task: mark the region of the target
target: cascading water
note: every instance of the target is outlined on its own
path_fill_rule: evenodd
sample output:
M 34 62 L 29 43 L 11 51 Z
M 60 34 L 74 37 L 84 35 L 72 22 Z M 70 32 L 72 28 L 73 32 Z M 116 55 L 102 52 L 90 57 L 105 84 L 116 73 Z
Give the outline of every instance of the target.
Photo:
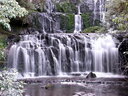
M 73 35 L 69 34 L 53 34 L 41 35 L 37 34 L 39 35 L 25 35 L 21 36 L 21 39 L 19 43 L 15 43 L 10 49 L 8 57 L 8 63 L 9 67 L 18 69 L 19 72 L 24 76 L 53 76 L 57 75 L 61 76 L 66 74 L 67 75 L 76 72 L 85 72 L 92 71 L 96 72 L 117 73 L 119 72 L 118 65 L 118 49 L 115 44 L 112 36 L 107 34 L 105 35 L 95 35 L 95 36 L 83 34 L 76 35 L 78 34 Z
M 93 21 L 93 25 L 95 20 L 96 20 L 97 16 L 97 1 L 99 0 L 94 0 L 94 7 L 93 14 L 94 14 Z
M 99 20 L 103 23 L 105 23 L 105 0 L 94 0 L 94 2 L 93 0 L 94 4 L 93 15 L 94 13 L 93 24 L 97 18 L 100 17 Z M 98 16 L 98 14 L 99 14 L 99 15 Z
M 45 4 L 44 8 L 48 13 L 52 13 L 55 7 L 53 2 L 51 1 L 53 0 L 45 0 Z
M 82 21 L 81 17 L 80 13 L 81 15 L 80 8 L 80 3 L 78 6 L 78 14 L 75 15 L 75 28 L 74 33 L 80 33 L 82 29 Z
M 43 34 L 22 35 L 20 36 L 21 40 L 19 42 L 12 45 L 9 51 L 8 58 L 8 67 L 11 68 L 16 68 L 22 76 L 26 77 L 39 76 L 56 76 L 70 75 L 73 73 L 92 72 L 90 71 L 96 72 L 111 73 L 115 73 L 119 74 L 118 63 L 118 49 L 115 42 L 113 41 L 117 41 L 115 38 L 108 34 L 99 35 L 97 34 L 64 34 L 66 33 L 60 34 L 62 33 L 56 34 L 46 34 L 48 33 L 52 33 L 56 32 L 56 28 L 58 31 L 59 27 L 57 26 L 57 28 L 55 26 L 59 25 L 57 21 L 52 17 L 54 9 L 54 5 L 52 1 L 53 0 L 46 0 L 45 3 L 45 8 L 43 8 L 47 11 L 43 13 L 39 13 L 39 19 L 40 27 L 43 32 L 42 31 Z M 100 16 L 99 16 L 101 21 L 104 21 L 104 4 L 105 0 L 94 0 L 94 19 L 97 19 L 97 10 L 100 10 Z M 75 26 L 74 33 L 80 33 L 82 29 L 82 21 L 80 8 L 81 4 L 80 4 L 76 7 L 78 7 L 78 14 L 75 15 Z M 100 5 L 97 7 L 98 3 Z
M 100 21 L 103 23 L 105 23 L 105 0 L 101 0 L 99 1 L 100 3 L 100 7 L 99 5 L 100 9 Z

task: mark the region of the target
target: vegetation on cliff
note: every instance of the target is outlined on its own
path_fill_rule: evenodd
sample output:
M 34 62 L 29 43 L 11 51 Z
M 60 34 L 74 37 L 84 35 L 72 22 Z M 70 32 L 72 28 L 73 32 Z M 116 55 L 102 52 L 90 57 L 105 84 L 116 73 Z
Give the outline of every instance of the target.
M 121 30 L 128 30 L 128 0 L 109 0 L 106 5 L 107 7 L 107 14 L 106 12 L 107 22 L 108 20 L 111 25 L 112 26 L 116 29 Z
M 83 23 L 83 28 L 87 28 L 91 26 L 92 26 L 90 14 L 88 13 L 84 14 L 81 14 L 82 19 Z
M 60 29 L 64 30 L 68 33 L 72 33 L 74 28 L 74 14 L 68 14 L 70 13 L 63 15 L 60 16 L 61 21 L 60 25 Z

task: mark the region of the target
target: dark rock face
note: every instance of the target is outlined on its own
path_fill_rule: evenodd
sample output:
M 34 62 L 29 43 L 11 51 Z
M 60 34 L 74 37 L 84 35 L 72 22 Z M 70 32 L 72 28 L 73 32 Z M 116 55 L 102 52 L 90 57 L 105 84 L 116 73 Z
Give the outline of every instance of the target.
M 60 27 L 56 25 L 59 25 L 56 23 L 59 23 L 59 18 L 55 18 L 60 16 L 58 14 L 54 14 L 40 13 L 36 12 L 38 13 L 34 13 L 28 16 L 28 18 L 26 18 L 25 23 L 30 24 L 28 25 L 41 33 L 47 33 L 45 32 L 50 33 L 55 33 L 53 32 L 58 30 L 58 32 L 60 28 L 58 28 Z
M 119 54 L 121 65 L 121 70 L 126 73 L 123 74 L 127 75 L 128 74 L 128 70 L 127 70 L 126 66 L 128 62 L 128 38 L 125 38 L 122 42 L 119 47 Z
M 119 52 L 123 54 L 126 54 L 124 52 L 128 51 L 128 38 L 127 38 L 123 40 L 119 47 Z
M 29 25 L 29 28 L 26 28 L 31 30 L 31 28 L 39 32 L 40 33 L 59 33 L 66 32 L 70 33 L 68 32 L 73 32 L 74 28 L 74 15 L 72 14 L 68 14 L 54 13 L 50 14 L 46 13 L 42 13 L 36 12 L 38 13 L 33 13 L 27 17 L 24 21 L 24 23 Z M 29 34 L 29 30 L 27 30 L 28 32 Z
M 83 4 L 79 7 L 81 8 L 81 13 L 88 13 L 89 11 L 89 13 L 93 11 L 94 10 L 90 10 L 88 6 L 86 5 L 88 4 Z
M 92 72 L 91 72 L 85 77 L 88 78 L 96 78 L 96 74 Z

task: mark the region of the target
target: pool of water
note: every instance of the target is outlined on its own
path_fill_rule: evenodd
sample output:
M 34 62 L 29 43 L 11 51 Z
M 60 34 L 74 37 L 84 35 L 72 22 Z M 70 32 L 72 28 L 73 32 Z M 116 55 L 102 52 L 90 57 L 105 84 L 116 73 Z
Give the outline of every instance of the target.
M 112 83 L 115 81 L 109 81 L 111 82 L 104 83 L 104 84 L 96 82 L 90 83 L 80 83 L 76 82 L 78 83 L 65 82 L 58 84 L 49 84 L 51 83 L 44 85 L 46 84 L 40 83 L 34 83 L 28 84 L 25 88 L 25 96 L 128 96 L 128 86 L 127 81 L 124 83 Z

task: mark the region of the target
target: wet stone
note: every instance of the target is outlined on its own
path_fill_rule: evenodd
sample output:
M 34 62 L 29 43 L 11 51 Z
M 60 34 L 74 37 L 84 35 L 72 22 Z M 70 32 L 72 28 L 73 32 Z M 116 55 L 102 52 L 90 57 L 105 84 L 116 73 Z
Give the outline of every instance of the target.
M 72 96 L 96 96 L 96 95 L 92 93 L 80 92 L 76 92 L 78 93 L 74 93 L 76 94 Z

